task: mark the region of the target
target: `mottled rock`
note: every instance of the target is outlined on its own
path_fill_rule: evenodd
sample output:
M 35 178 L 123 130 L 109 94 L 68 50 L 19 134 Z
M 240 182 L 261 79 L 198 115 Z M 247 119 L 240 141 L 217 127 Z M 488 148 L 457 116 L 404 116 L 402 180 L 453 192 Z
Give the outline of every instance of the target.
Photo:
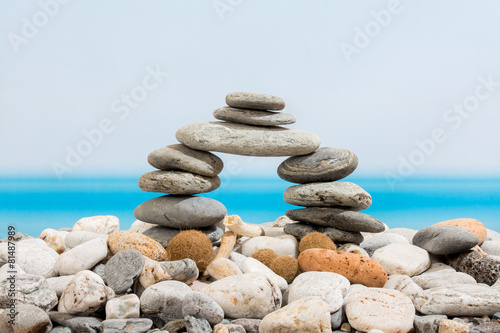
M 199 271 L 195 261 L 191 259 L 187 258 L 179 260 L 159 262 L 160 266 L 164 272 L 170 276 L 172 280 L 176 280 L 188 284 L 190 284 L 199 277 Z
M 15 308 L 11 310 L 8 309 L 4 310 L 0 310 L 0 326 L 2 333 L 49 333 L 52 329 L 52 324 L 48 315 L 45 311 L 36 306 L 29 304 L 16 304 Z M 9 314 L 15 315 L 14 325 L 11 324 L 12 318 Z
M 99 216 L 87 217 L 83 218 L 76 222 L 71 231 L 87 231 L 108 234 L 112 233 L 119 230 L 119 219 L 114 216 L 108 215 L 106 216 Z
M 433 224 L 436 225 L 446 225 L 457 226 L 465 229 L 473 233 L 477 236 L 479 240 L 479 244 L 482 244 L 485 240 L 487 236 L 487 231 L 483 223 L 477 220 L 469 218 L 461 218 L 457 219 L 449 220 Z
M 439 324 L 443 319 L 447 319 L 447 317 L 443 315 L 433 315 L 419 316 L 415 315 L 414 323 L 415 333 L 437 333 L 439 328 Z
M 338 208 L 322 207 L 307 207 L 309 208 L 299 209 L 287 210 L 286 214 L 291 219 L 325 227 L 332 227 L 346 231 L 363 232 L 372 232 L 376 233 L 384 231 L 384 224 L 377 219 L 371 216 L 361 213 Z
M 189 333 L 212 333 L 212 329 L 209 323 L 206 319 L 202 318 L 196 318 L 192 316 L 186 316 L 185 318 L 185 322 L 186 332 Z
M 386 283 L 383 288 L 388 289 L 396 290 L 406 295 L 412 302 L 417 294 L 424 290 L 417 284 L 407 275 L 390 275 Z
M 429 268 L 431 264 L 431 261 L 428 252 L 419 247 L 409 244 L 393 243 L 395 244 L 390 244 L 376 250 L 371 257 L 374 260 L 380 263 L 385 269 L 389 275 L 397 274 L 411 276 L 417 275 L 423 272 Z
M 186 295 L 183 302 L 182 309 L 182 313 L 183 317 L 191 316 L 197 318 L 201 318 L 206 319 L 211 325 L 215 325 L 221 322 L 224 318 L 224 312 L 220 305 L 216 303 L 213 299 L 206 295 L 200 292 L 193 292 Z
M 134 294 L 129 294 L 120 297 L 116 297 L 111 299 L 107 302 L 105 307 L 106 317 L 107 320 L 112 319 L 140 318 L 140 301 L 138 296 Z
M 171 240 L 183 230 L 180 229 L 170 228 L 162 226 L 155 226 L 143 232 L 142 234 L 156 241 L 161 244 L 165 248 L 167 248 Z M 219 241 L 223 235 L 223 231 L 220 227 L 216 225 L 206 227 L 197 229 L 205 234 L 213 243 Z
M 165 268 L 157 261 L 149 259 L 150 258 L 145 257 L 145 264 L 139 278 L 139 281 L 143 288 L 147 288 L 161 281 L 171 280 L 172 278 L 166 271 L 165 273 Z
M 49 316 L 53 323 L 54 322 L 64 326 L 70 328 L 72 332 L 85 333 L 98 333 L 101 325 L 102 320 L 94 317 L 90 317 L 76 316 L 66 313 L 54 312 L 50 312 Z
M 256 318 L 260 319 L 270 313 L 279 309 L 281 305 L 282 297 L 281 291 L 273 281 L 261 273 L 250 273 L 242 275 L 232 276 L 214 282 L 207 287 L 203 292 L 218 303 L 224 311 L 226 317 L 231 318 Z
M 350 243 L 359 244 L 363 241 L 363 237 L 360 232 L 351 232 L 327 227 L 323 227 L 312 225 L 305 224 L 301 223 L 294 223 L 285 225 L 284 230 L 285 233 L 292 235 L 299 239 L 303 238 L 307 234 L 315 232 L 320 232 L 326 235 L 335 243 Z
M 17 254 L 16 263 L 28 274 L 36 275 L 46 277 L 54 276 L 54 267 L 60 256 L 51 248 L 44 243 L 45 246 L 39 246 L 27 244 L 26 243 L 20 246 L 18 242 L 16 249 Z
M 51 248 L 59 254 L 63 253 L 66 248 L 65 243 L 65 238 L 68 233 L 69 232 L 55 230 L 55 229 L 48 228 L 43 230 L 39 237 L 41 239 L 45 241 L 48 245 Z
M 211 198 L 195 196 L 178 196 L 166 195 L 149 200 L 136 207 L 134 211 L 134 216 L 139 220 L 172 228 L 197 228 L 211 226 L 223 220 L 227 212 L 223 204 Z
M 265 316 L 262 321 L 259 328 L 259 333 L 270 333 L 285 332 L 289 333 L 310 332 L 332 332 L 331 328 L 330 313 L 327 304 L 322 300 L 316 297 L 311 297 L 297 300 L 280 309 Z
M 444 270 L 440 270 L 442 271 L 426 272 L 417 276 L 412 277 L 413 281 L 422 288 L 425 289 L 461 284 L 477 284 L 476 280 L 471 276 L 467 274 L 460 272 Z
M 280 178 L 290 182 L 297 183 L 330 182 L 338 180 L 346 177 L 354 171 L 358 164 L 358 158 L 354 153 L 348 150 L 331 147 L 323 147 L 310 154 L 299 156 L 294 156 L 287 159 L 280 164 L 277 171 Z
M 310 249 L 301 253 L 298 258 L 299 266 L 302 272 L 313 271 L 326 271 L 336 273 L 345 277 L 353 284 L 362 284 L 371 287 L 383 287 L 387 279 L 387 274 L 384 268 L 377 262 L 367 257 L 351 253 L 345 253 L 331 250 L 321 249 Z
M 151 319 L 145 318 L 129 318 L 127 319 L 107 319 L 102 322 L 100 328 L 100 333 L 121 333 L 125 332 L 136 333 L 145 333 L 152 327 L 153 323 Z
M 450 265 L 458 271 L 470 275 L 479 283 L 484 283 L 490 286 L 494 284 L 500 277 L 500 260 L 490 255 L 486 256 L 476 251 L 469 251 L 449 258 Z
M 213 151 L 237 155 L 254 156 L 291 156 L 308 154 L 314 151 L 319 147 L 321 140 L 317 135 L 303 130 L 285 128 L 276 126 L 272 127 L 256 126 L 225 122 L 200 122 L 187 125 L 180 128 L 176 134 L 176 138 L 185 145 L 191 148 L 206 151 Z
M 447 225 L 432 225 L 434 226 L 427 227 L 417 232 L 413 238 L 413 244 L 422 248 L 435 255 L 444 255 L 463 252 L 479 244 L 479 239 L 471 232 L 466 229 L 455 226 Z
M 73 231 L 69 233 L 66 235 L 65 240 L 65 244 L 66 248 L 71 249 L 77 246 L 86 242 L 94 239 L 101 238 L 106 240 L 108 236 L 108 234 L 104 233 L 100 233 L 88 231 L 82 231 L 84 230 L 80 231 Z
M 290 235 L 286 235 L 277 237 L 261 236 L 253 237 L 243 242 L 241 246 L 241 253 L 246 256 L 251 257 L 257 250 L 264 249 L 269 249 L 276 253 L 277 256 L 282 256 L 287 255 L 292 257 L 297 258 L 298 254 L 298 244 L 297 240 L 294 236 Z
M 184 299 L 187 295 L 192 293 L 191 289 L 185 284 L 181 282 L 172 280 L 173 281 L 165 281 L 159 282 L 147 288 L 142 294 L 140 298 L 141 308 L 142 313 L 150 317 L 157 317 L 166 322 L 183 318 L 182 311 L 182 307 Z
M 143 269 L 145 262 L 144 256 L 138 250 L 126 250 L 117 253 L 106 263 L 105 270 L 107 281 L 107 285 L 117 294 L 123 294 L 129 289 L 140 275 Z
M 444 319 L 440 321 L 438 333 L 469 333 L 469 327 L 465 324 L 457 321 L 446 319 Z
M 213 113 L 214 118 L 225 121 L 236 123 L 252 125 L 263 126 L 286 125 L 295 123 L 295 116 L 287 113 L 258 110 L 235 108 L 226 106 L 216 109 Z
M 74 275 L 67 275 L 63 276 L 53 277 L 46 279 L 46 281 L 51 289 L 56 293 L 57 297 L 60 297 L 64 291 L 71 280 L 73 279 Z
M 246 92 L 233 92 L 226 95 L 225 101 L 230 107 L 247 109 L 268 110 L 281 110 L 285 108 L 285 103 L 283 99 L 279 97 L 271 95 L 265 94 Z
M 326 183 L 315 183 L 291 186 L 285 190 L 283 195 L 285 202 L 295 205 L 310 207 L 316 206 L 321 207 L 342 207 L 346 209 L 359 211 L 370 207 L 372 200 L 371 196 L 359 186 L 350 182 L 330 182 Z
M 365 332 L 374 329 L 378 329 L 386 333 L 392 333 L 407 332 L 412 331 L 415 312 L 414 306 L 409 298 L 399 291 L 379 288 L 364 288 L 366 289 L 354 292 L 348 296 L 346 303 L 346 314 L 350 325 L 357 330 Z
M 61 254 L 55 263 L 53 269 L 56 272 L 60 275 L 74 275 L 81 271 L 90 269 L 103 259 L 105 259 L 108 253 L 108 249 L 105 238 L 96 238 L 79 245 Z
M 261 320 L 260 319 L 242 318 L 243 319 L 239 319 L 233 320 L 230 322 L 233 324 L 240 325 L 245 329 L 246 333 L 259 333 L 258 329 L 261 322 Z
M 218 176 L 212 177 L 208 177 L 194 174 L 189 172 L 179 171 L 153 171 L 143 174 L 140 178 L 138 183 L 141 190 L 148 192 L 155 192 L 166 193 L 176 195 L 189 195 L 209 192 L 217 189 L 220 185 L 220 179 Z
M 38 307 L 47 312 L 53 308 L 57 303 L 57 298 L 56 294 L 49 286 L 44 277 L 27 274 L 20 274 L 15 276 L 15 280 L 8 278 L 4 280 L 0 280 L 0 308 L 6 308 L 10 305 L 11 300 L 15 300 L 16 304 L 30 304 Z M 8 296 L 8 290 L 10 289 L 11 283 L 15 283 L 15 296 L 11 297 Z
M 159 243 L 144 235 L 129 231 L 117 231 L 108 236 L 107 242 L 109 249 L 112 254 L 115 254 L 121 251 L 130 250 L 137 250 L 145 256 L 154 260 L 166 260 L 167 256 L 166 251 Z
M 408 240 L 405 237 L 398 234 L 390 233 L 384 233 L 373 236 L 372 238 L 363 241 L 360 245 L 370 256 L 378 249 L 388 245 L 397 243 L 402 244 L 409 244 Z
M 181 170 L 208 177 L 215 177 L 223 170 L 223 161 L 217 156 L 211 153 L 192 149 L 182 144 L 174 144 L 155 150 L 148 155 L 148 162 L 155 168 L 166 171 L 175 170 Z

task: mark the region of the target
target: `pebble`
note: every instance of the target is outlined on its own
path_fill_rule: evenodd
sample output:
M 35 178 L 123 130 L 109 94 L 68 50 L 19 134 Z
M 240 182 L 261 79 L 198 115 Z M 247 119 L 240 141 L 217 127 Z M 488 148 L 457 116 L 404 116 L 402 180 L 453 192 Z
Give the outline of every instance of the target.
M 472 316 L 493 315 L 500 307 L 500 290 L 479 284 L 460 284 L 450 286 L 427 289 L 416 295 L 414 302 L 415 308 L 423 314 L 441 314 L 449 316 Z
M 272 127 L 256 126 L 225 122 L 198 122 L 181 127 L 176 134 L 177 140 L 191 148 L 206 151 L 213 151 L 237 155 L 254 156 L 292 156 L 308 154 L 315 151 L 319 146 L 321 142 L 320 138 L 315 134 L 302 130 L 279 127 Z
M 403 333 L 413 331 L 413 326 L 415 311 L 414 307 L 410 299 L 405 295 L 398 291 L 379 288 L 367 288 L 359 291 L 354 292 L 347 297 L 345 310 L 349 323 L 354 329 L 365 332 L 374 329 L 378 329 L 386 333 Z
M 419 230 L 416 230 L 408 228 L 392 228 L 387 230 L 386 229 L 385 233 L 392 233 L 397 234 L 403 236 L 407 239 L 410 244 L 412 244 L 412 240 L 414 236 L 418 231 Z
M 67 327 L 61 326 L 56 326 L 49 332 L 52 333 L 72 333 L 71 329 Z
M 251 257 L 247 257 L 242 263 L 240 267 L 243 273 L 258 273 L 263 275 L 274 283 L 279 288 L 282 293 L 288 288 L 288 284 L 286 280 L 282 277 L 273 272 L 270 268 L 256 259 Z M 239 275 L 234 277 L 241 276 Z
M 413 281 L 423 289 L 427 289 L 439 287 L 442 287 L 459 284 L 477 284 L 476 280 L 471 276 L 467 274 L 460 272 L 444 270 L 443 271 L 425 272 L 423 274 L 412 277 Z
M 490 255 L 493 255 L 500 256 L 500 242 L 498 241 L 486 241 L 482 243 L 481 248 L 482 250 Z
M 351 232 L 327 227 L 323 227 L 312 225 L 300 223 L 294 223 L 292 224 L 287 224 L 284 228 L 284 232 L 293 236 L 299 239 L 303 238 L 307 234 L 315 232 L 320 232 L 324 234 L 330 238 L 334 243 L 352 243 L 359 244 L 363 241 L 363 237 L 360 232 Z
M 293 156 L 287 159 L 280 164 L 277 171 L 279 177 L 289 182 L 296 183 L 330 182 L 342 179 L 351 174 L 356 168 L 358 164 L 358 158 L 354 153 L 348 150 L 331 147 L 323 147 L 318 149 L 314 152 L 306 155 L 298 156 Z
M 13 319 L 8 315 L 12 312 L 7 309 L 4 310 L 0 309 L 0 327 L 4 333 L 49 333 L 52 329 L 52 324 L 48 315 L 45 311 L 36 306 L 29 304 L 16 304 L 15 309 L 16 314 L 15 317 L 15 326 L 8 322 Z
M 133 222 L 129 230 L 135 232 L 143 234 L 145 231 L 149 229 L 157 226 L 157 224 L 149 223 L 138 220 L 137 220 Z
M 294 236 L 290 235 L 285 235 L 283 236 L 274 237 L 264 236 L 259 236 L 250 238 L 242 243 L 241 248 L 241 253 L 247 257 L 251 257 L 257 250 L 264 249 L 269 249 L 276 253 L 277 256 L 283 256 L 287 255 L 297 259 L 298 253 L 298 241 Z
M 104 333 L 113 333 L 126 332 L 141 333 L 145 333 L 152 327 L 153 323 L 151 319 L 145 318 L 130 318 L 126 319 L 107 319 L 102 322 L 100 328 L 99 332 Z
M 30 304 L 38 307 L 47 312 L 57 305 L 58 300 L 56 294 L 49 286 L 44 277 L 27 274 L 19 274 L 15 276 L 15 294 L 13 297 L 9 297 L 8 295 L 12 280 L 8 280 L 6 279 L 0 280 L 0 308 L 6 308 L 11 304 L 11 300 L 15 300 L 16 304 Z
M 60 297 L 64 291 L 71 280 L 73 279 L 74 275 L 63 275 L 65 276 L 60 276 L 48 278 L 47 277 L 46 281 L 51 289 L 56 293 L 57 297 Z
M 63 253 L 64 252 L 66 248 L 65 243 L 65 238 L 68 233 L 69 232 L 63 231 L 58 231 L 54 229 L 48 228 L 42 231 L 39 238 L 45 241 L 48 245 L 51 248 L 59 254 Z
M 396 290 L 406 295 L 412 302 L 417 294 L 424 290 L 417 284 L 407 275 L 390 275 L 386 283 L 383 288 L 388 289 Z
M 310 249 L 301 253 L 298 258 L 299 266 L 302 272 L 313 271 L 324 271 L 336 273 L 344 276 L 353 284 L 362 284 L 369 287 L 383 287 L 387 279 L 387 273 L 383 267 L 376 261 L 366 257 L 351 253 L 345 253 L 331 250 L 321 249 Z
M 171 280 L 172 278 L 165 270 L 159 262 L 145 257 L 145 264 L 141 273 L 139 277 L 139 281 L 141 285 L 145 288 L 147 288 L 157 283 L 162 281 Z
M 92 272 L 93 272 L 100 276 L 103 280 L 105 284 L 107 284 L 107 280 L 105 272 L 105 264 L 101 263 L 92 268 Z
M 266 333 L 285 332 L 289 333 L 310 332 L 331 332 L 331 324 L 330 313 L 328 310 L 328 305 L 322 300 L 316 297 L 310 297 L 297 300 L 278 310 L 267 315 L 263 318 L 259 328 L 259 333 Z
M 131 288 L 135 281 L 140 275 L 143 269 L 145 262 L 144 256 L 138 250 L 126 250 L 117 253 L 105 264 L 105 273 L 107 280 L 107 285 L 117 294 L 123 294 L 130 288 Z
M 367 240 L 364 240 L 360 245 L 370 256 L 378 249 L 384 247 L 388 245 L 397 243 L 402 244 L 409 244 L 408 240 L 403 236 L 398 234 L 390 233 L 381 233 Z
M 441 315 L 429 315 L 419 316 L 415 315 L 414 323 L 415 331 L 417 333 L 437 333 L 438 331 L 440 322 L 444 319 L 447 319 L 447 316 Z
M 486 240 L 489 241 L 495 241 L 500 242 L 500 232 L 495 231 L 487 228 L 486 231 L 487 231 L 487 235 Z
M 212 333 L 212 329 L 209 323 L 206 319 L 202 318 L 201 319 L 190 316 L 187 316 L 183 319 L 185 320 L 185 324 L 186 332 L 189 333 Z
M 279 97 L 271 95 L 265 94 L 246 92 L 233 92 L 226 95 L 225 101 L 230 107 L 247 109 L 268 110 L 281 110 L 285 108 L 285 103 L 283 99 Z
M 149 317 L 157 317 L 166 322 L 183 318 L 182 311 L 182 307 L 184 299 L 187 295 L 192 293 L 191 289 L 184 283 L 173 280 L 159 282 L 145 289 L 140 298 L 141 310 L 142 313 Z
M 432 225 L 434 226 L 427 227 L 417 232 L 413 238 L 413 244 L 422 248 L 435 255 L 444 255 L 456 253 L 460 253 L 478 245 L 479 241 L 478 237 L 466 229 L 450 225 Z
M 108 234 L 108 235 L 114 232 L 119 230 L 119 220 L 116 216 L 107 215 L 105 216 L 99 216 L 87 217 L 83 218 L 76 222 L 71 231 L 87 231 Z
M 134 209 L 134 216 L 139 220 L 172 228 L 198 228 L 210 226 L 218 223 L 223 220 L 227 212 L 223 204 L 211 198 L 195 196 L 176 196 L 164 195 L 166 196 L 157 197 L 143 203 Z
M 469 328 L 466 324 L 458 322 L 458 321 L 448 319 L 444 319 L 440 321 L 438 333 L 469 333 Z
M 115 295 L 112 289 L 105 285 L 101 277 L 91 271 L 85 270 L 76 274 L 67 286 L 60 298 L 58 307 L 58 311 L 75 315 L 88 315 L 93 313 L 103 305 L 110 299 L 112 299 Z
M 345 296 L 350 285 L 349 280 L 343 276 L 339 274 L 328 272 L 317 272 L 311 271 L 309 272 L 305 272 L 296 277 L 292 284 L 290 285 L 288 293 L 288 302 L 291 302 L 309 297 L 317 297 L 325 301 L 328 307 L 328 311 L 331 313 L 335 312 L 341 308 Z
M 277 112 L 258 110 L 234 108 L 226 106 L 217 109 L 213 112 L 213 116 L 217 119 L 235 123 L 263 126 L 286 125 L 295 123 L 296 117 L 288 113 Z
M 372 254 L 371 258 L 381 264 L 385 269 L 389 275 L 397 274 L 411 276 L 417 275 L 423 272 L 429 268 L 431 264 L 431 261 L 428 252 L 419 247 L 409 244 L 393 243 L 378 249 Z
M 208 177 L 194 174 L 189 172 L 179 171 L 152 171 L 142 175 L 139 180 L 139 186 L 142 191 L 166 193 L 176 195 L 187 195 L 203 193 L 213 191 L 219 187 L 221 183 L 219 176 L 212 177 Z
M 174 144 L 155 150 L 148 155 L 148 160 L 149 164 L 158 169 L 166 171 L 175 170 L 181 170 L 208 177 L 215 177 L 223 170 L 223 161 L 217 156 L 211 153 L 192 149 L 182 144 Z
M 246 333 L 259 333 L 258 329 L 260 325 L 261 321 L 260 319 L 243 318 L 241 319 L 232 320 L 231 323 L 232 324 L 240 325 L 245 329 Z
M 117 231 L 108 236 L 107 242 L 109 249 L 112 254 L 115 254 L 121 251 L 130 250 L 137 250 L 145 256 L 154 260 L 166 260 L 167 256 L 166 250 L 157 242 L 146 236 L 130 231 Z
M 457 226 L 468 230 L 473 233 L 477 236 L 479 240 L 479 244 L 482 244 L 486 239 L 487 235 L 487 231 L 483 223 L 477 220 L 469 218 L 461 218 L 457 219 L 449 220 L 433 224 L 436 225 L 446 225 Z
M 45 246 L 39 246 L 21 242 L 17 244 L 16 249 L 17 254 L 16 262 L 26 273 L 46 277 L 51 277 L 55 275 L 53 269 L 60 256 L 59 254 L 42 241 Z
M 77 246 L 86 242 L 94 239 L 101 238 L 106 240 L 108 236 L 108 234 L 92 232 L 90 231 L 71 231 L 65 238 L 65 245 L 67 249 L 71 249 Z
M 52 321 L 71 329 L 71 332 L 86 333 L 98 333 L 102 322 L 102 320 L 94 317 L 90 317 L 76 316 L 66 313 L 54 312 L 50 312 L 49 316 Z
M 109 300 L 108 301 L 105 306 L 106 320 L 113 319 L 140 318 L 140 301 L 138 296 L 134 294 L 129 294 L 120 297 L 116 297 Z
M 199 271 L 196 263 L 194 260 L 187 258 L 179 260 L 159 262 L 162 269 L 165 273 L 169 275 L 172 280 L 176 280 L 185 283 L 189 285 L 199 277 Z
M 197 318 L 201 319 L 205 319 L 213 326 L 221 322 L 224 318 L 224 312 L 221 306 L 210 297 L 200 292 L 193 292 L 186 295 L 183 302 L 182 307 L 182 313 L 183 317 L 191 316 Z
M 160 226 L 155 225 L 155 226 L 144 231 L 142 234 L 156 241 L 162 245 L 166 250 L 171 240 L 182 231 L 179 229 L 171 228 Z M 223 234 L 223 229 L 216 225 L 206 227 L 197 229 L 205 234 L 213 243 L 219 241 Z
M 469 251 L 453 257 L 449 257 L 449 264 L 458 271 L 471 275 L 478 283 L 484 283 L 490 286 L 492 285 L 500 279 L 500 258 L 498 259 L 493 256 L 489 255 L 486 256 L 476 251 Z
M 54 265 L 54 271 L 61 275 L 74 275 L 81 271 L 90 269 L 98 263 L 106 258 L 108 253 L 108 247 L 104 238 L 96 238 L 79 245 L 71 249 L 60 255 Z
M 362 248 L 358 245 L 351 243 L 347 243 L 337 248 L 337 251 L 341 252 L 352 253 L 364 256 L 369 257 L 369 254 Z
M 330 317 L 331 325 L 332 329 L 336 329 L 340 328 L 343 322 L 347 320 L 346 315 L 345 317 L 345 312 L 343 307 L 340 307 L 336 312 L 332 313 Z
M 361 232 L 371 232 L 376 233 L 384 231 L 384 224 L 374 217 L 361 213 L 338 208 L 322 207 L 307 207 L 309 208 L 299 209 L 287 210 L 286 214 L 291 219 L 309 223 L 325 227 L 332 227 L 346 231 Z
M 235 319 L 242 318 L 254 318 L 261 319 L 268 314 L 279 309 L 281 305 L 282 295 L 278 286 L 270 279 L 261 273 L 248 273 L 243 275 L 231 276 L 211 283 L 203 292 L 218 303 L 224 311 L 226 317 Z
M 243 274 L 238 265 L 229 259 L 225 258 L 218 258 L 210 263 L 207 267 L 206 271 L 213 279 L 218 280 L 222 279 L 229 276 Z

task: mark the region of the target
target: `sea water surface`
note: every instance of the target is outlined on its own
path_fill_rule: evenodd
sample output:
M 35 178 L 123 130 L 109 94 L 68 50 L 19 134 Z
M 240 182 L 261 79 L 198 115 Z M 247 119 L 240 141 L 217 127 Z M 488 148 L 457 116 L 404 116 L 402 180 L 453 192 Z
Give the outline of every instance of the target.
M 0 238 L 7 236 L 7 227 L 11 225 L 18 231 L 37 237 L 45 228 L 55 228 L 72 227 L 80 218 L 97 215 L 114 215 L 119 217 L 121 230 L 127 230 L 135 220 L 133 213 L 134 208 L 141 203 L 162 194 L 141 192 L 136 182 L 141 175 L 135 175 L 128 177 L 101 177 L 67 178 L 60 180 L 56 178 L 24 177 L 0 177 L 0 217 L 2 228 L 0 232 Z M 463 217 L 479 219 L 488 228 L 500 231 L 500 178 L 467 179 L 459 178 L 415 178 L 407 179 L 392 188 L 384 178 L 350 176 L 346 180 L 358 184 L 371 194 L 373 201 L 372 207 L 362 212 L 377 218 L 392 228 L 400 227 L 420 229 L 440 221 Z M 300 208 L 283 202 L 283 191 L 292 184 L 275 177 L 224 178 L 221 187 L 217 190 L 203 195 L 220 201 L 227 207 L 228 213 L 240 215 L 245 222 L 260 223 L 272 221 L 285 214 L 287 209 Z

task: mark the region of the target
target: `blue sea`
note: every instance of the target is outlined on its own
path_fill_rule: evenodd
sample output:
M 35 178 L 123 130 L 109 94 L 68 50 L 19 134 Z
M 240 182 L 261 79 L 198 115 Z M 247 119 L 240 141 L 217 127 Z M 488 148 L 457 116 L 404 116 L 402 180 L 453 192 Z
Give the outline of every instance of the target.
M 46 228 L 72 227 L 76 221 L 83 217 L 98 215 L 116 215 L 120 220 L 121 230 L 128 229 L 135 220 L 133 210 L 139 204 L 161 194 L 141 192 L 137 184 L 140 174 L 128 177 L 94 177 L 57 179 L 33 177 L 17 178 L 0 178 L 0 219 L 2 223 L 0 238 L 6 237 L 8 225 L 14 225 L 17 231 L 37 236 Z M 362 177 L 348 177 L 347 181 L 357 183 L 370 193 L 373 199 L 372 207 L 362 212 L 377 218 L 392 228 L 401 227 L 419 229 L 444 220 L 465 217 L 478 219 L 489 228 L 500 232 L 500 178 L 469 179 L 455 178 L 409 178 L 392 188 L 384 178 Z M 272 221 L 285 214 L 287 209 L 298 208 L 283 202 L 283 191 L 291 184 L 276 177 L 272 178 L 252 178 L 225 179 L 218 190 L 204 195 L 222 202 L 227 208 L 229 214 L 239 214 L 245 222 L 260 223 Z

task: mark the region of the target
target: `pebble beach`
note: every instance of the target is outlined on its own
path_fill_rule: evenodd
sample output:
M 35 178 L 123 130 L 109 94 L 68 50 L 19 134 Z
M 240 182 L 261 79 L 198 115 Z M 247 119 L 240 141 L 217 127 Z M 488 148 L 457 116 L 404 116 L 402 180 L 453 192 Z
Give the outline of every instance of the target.
M 378 200 L 357 184 L 342 180 L 356 171 L 359 161 L 354 152 L 338 147 L 325 147 L 314 133 L 285 126 L 295 123 L 295 116 L 284 112 L 286 102 L 278 96 L 234 91 L 225 97 L 226 105 L 212 112 L 216 121 L 192 123 L 181 127 L 175 135 L 178 142 L 153 151 L 146 158 L 155 170 L 144 173 L 137 182 L 141 191 L 159 193 L 156 197 L 137 206 L 134 211 L 136 220 L 128 230 L 121 230 L 119 218 L 111 215 L 84 217 L 65 228 L 43 230 L 40 235 L 29 235 L 13 231 L 0 242 L 0 332 L 13 333 L 129 332 L 144 333 L 193 332 L 251 332 L 274 333 L 316 332 L 423 333 L 500 332 L 500 233 L 471 216 L 437 221 L 419 230 L 389 225 L 363 212 Z M 285 202 L 296 206 L 274 221 L 258 224 L 245 223 L 239 215 L 229 215 L 223 203 L 198 194 L 211 192 L 224 185 L 218 177 L 225 165 L 217 153 L 266 157 L 284 157 L 276 175 L 291 184 L 282 194 Z

